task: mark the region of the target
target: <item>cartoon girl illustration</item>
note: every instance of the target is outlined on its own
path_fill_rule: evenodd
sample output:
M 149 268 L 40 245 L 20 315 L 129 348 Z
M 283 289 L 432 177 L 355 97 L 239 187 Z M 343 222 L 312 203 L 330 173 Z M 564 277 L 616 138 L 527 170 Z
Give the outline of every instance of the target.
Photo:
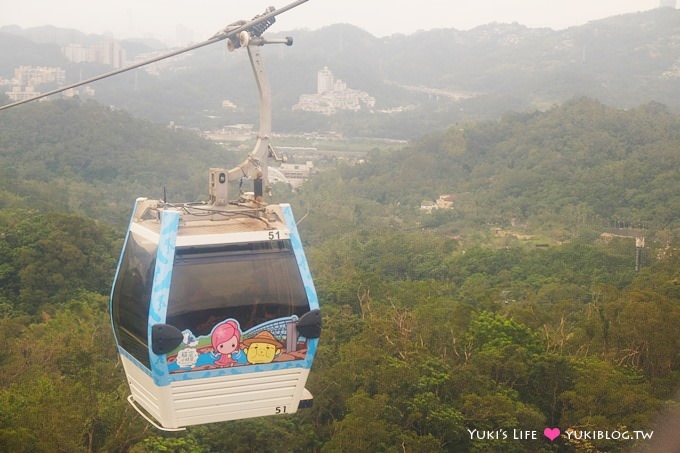
M 216 356 L 218 357 L 213 364 L 223 367 L 231 367 L 238 363 L 231 355 L 240 352 L 240 341 L 241 333 L 239 324 L 236 320 L 230 319 L 215 326 L 211 334 L 211 343 Z

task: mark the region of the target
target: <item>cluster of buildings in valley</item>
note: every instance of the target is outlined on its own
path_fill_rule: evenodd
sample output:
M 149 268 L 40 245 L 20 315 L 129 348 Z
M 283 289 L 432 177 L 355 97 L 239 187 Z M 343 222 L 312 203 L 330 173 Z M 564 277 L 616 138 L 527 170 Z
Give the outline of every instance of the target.
M 317 72 L 317 91 L 313 94 L 301 94 L 297 103 L 292 106 L 292 111 L 303 111 L 319 113 L 328 116 L 336 114 L 339 111 L 359 111 L 363 108 L 368 109 L 373 109 L 377 100 L 366 92 L 349 88 L 346 82 L 335 78 L 332 72 L 327 66 Z M 238 107 L 230 100 L 223 100 L 222 105 L 223 109 L 228 110 L 234 110 Z M 230 129 L 220 133 L 232 134 L 236 131 Z
M 9 85 L 10 89 L 4 93 L 13 101 L 21 101 L 35 96 L 41 93 L 34 88 L 39 85 L 54 82 L 61 85 L 65 79 L 65 73 L 64 69 L 57 67 L 43 67 L 21 66 L 14 69 L 14 78 L 2 84 Z
M 357 111 L 366 108 L 372 109 L 375 105 L 375 98 L 363 91 L 348 88 L 347 84 L 339 79 L 335 79 L 333 74 L 327 66 L 317 72 L 317 92 L 314 94 L 302 94 L 299 98 L 298 103 L 293 106 L 293 110 L 297 110 L 321 113 L 325 115 L 333 115 L 339 110 Z
M 22 101 L 42 94 L 38 87 L 47 84 L 53 84 L 57 86 L 63 85 L 65 80 L 65 70 L 59 67 L 20 66 L 14 69 L 14 77 L 10 80 L 4 80 L 0 79 L 0 85 L 9 86 L 5 93 L 11 101 Z M 62 94 L 66 96 L 85 95 L 92 96 L 95 94 L 93 87 L 87 86 L 79 89 L 74 89 L 68 90 Z
M 21 101 L 42 94 L 38 87 L 47 84 L 63 85 L 65 80 L 65 69 L 58 67 L 36 66 L 19 66 L 14 69 L 14 77 L 9 80 L 0 80 L 0 84 L 10 87 L 4 93 L 13 101 Z M 126 52 L 116 40 L 106 40 L 94 45 L 70 44 L 62 47 L 60 52 L 70 61 L 76 63 L 95 63 L 110 66 L 117 69 L 123 67 L 126 62 Z M 86 87 L 79 90 L 70 90 L 64 95 L 71 96 L 78 94 L 94 95 L 94 90 L 90 87 Z

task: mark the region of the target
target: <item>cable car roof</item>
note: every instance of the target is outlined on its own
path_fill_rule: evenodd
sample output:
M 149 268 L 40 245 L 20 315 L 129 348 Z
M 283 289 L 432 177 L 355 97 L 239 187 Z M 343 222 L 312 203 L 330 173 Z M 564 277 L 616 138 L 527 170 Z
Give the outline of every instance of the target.
M 196 237 L 202 237 L 201 242 L 207 243 L 222 242 L 219 238 L 229 236 L 228 242 L 237 242 L 240 236 L 243 241 L 272 239 L 270 232 L 276 231 L 276 239 L 289 239 L 289 230 L 278 205 L 270 205 L 257 209 L 247 206 L 234 205 L 226 209 L 222 208 L 216 209 L 202 205 L 198 207 L 194 205 L 169 205 L 159 201 L 146 200 L 144 212 L 135 217 L 131 230 L 152 240 L 160 234 L 161 227 L 160 216 L 160 211 L 174 211 L 180 213 L 179 227 L 177 232 L 178 240 L 178 246 L 187 245 L 196 245 Z

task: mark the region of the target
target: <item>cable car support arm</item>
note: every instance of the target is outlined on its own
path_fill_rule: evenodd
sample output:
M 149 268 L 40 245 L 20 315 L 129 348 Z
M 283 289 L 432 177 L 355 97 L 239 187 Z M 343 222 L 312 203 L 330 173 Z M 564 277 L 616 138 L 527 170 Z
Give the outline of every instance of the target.
M 248 31 L 242 31 L 238 36 L 238 42 L 231 38 L 228 42 L 229 49 L 234 50 L 239 47 L 246 47 L 258 90 L 259 98 L 259 129 L 257 139 L 253 149 L 242 163 L 231 169 L 211 168 L 209 186 L 211 204 L 221 206 L 228 204 L 228 194 L 227 183 L 245 178 L 254 179 L 254 201 L 260 202 L 266 189 L 262 186 L 268 181 L 268 157 L 276 157 L 270 143 L 272 123 L 272 102 L 270 85 L 262 62 L 261 47 L 266 44 L 284 44 L 290 47 L 293 43 L 291 36 L 281 39 L 270 40 L 259 36 L 254 36 Z

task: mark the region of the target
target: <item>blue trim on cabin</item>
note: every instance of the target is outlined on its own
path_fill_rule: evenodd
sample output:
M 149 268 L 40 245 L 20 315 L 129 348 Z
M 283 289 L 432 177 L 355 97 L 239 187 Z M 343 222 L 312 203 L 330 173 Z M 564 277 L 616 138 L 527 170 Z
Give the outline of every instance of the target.
M 180 214 L 176 211 L 162 211 L 159 241 L 149 310 L 147 335 L 149 348 L 149 355 L 152 372 L 152 378 L 157 386 L 166 386 L 170 382 L 166 358 L 166 354 L 160 355 L 154 354 L 151 348 L 151 337 L 152 325 L 166 322 L 166 317 L 175 252 L 176 241 L 179 225 Z
M 290 205 L 281 203 L 280 205 L 284 217 L 284 221 L 289 230 L 291 243 L 297 262 L 311 310 L 318 309 L 319 307 L 318 299 L 309 267 L 303 248 L 292 211 Z
M 304 251 L 301 240 L 290 204 L 282 203 L 280 205 L 284 217 L 284 221 L 289 230 L 291 243 L 297 262 L 300 273 L 310 306 L 310 310 L 318 309 L 319 305 L 318 298 L 309 267 Z M 308 339 L 307 344 L 308 349 L 305 360 L 308 368 L 311 368 L 313 360 L 317 347 L 318 339 Z

